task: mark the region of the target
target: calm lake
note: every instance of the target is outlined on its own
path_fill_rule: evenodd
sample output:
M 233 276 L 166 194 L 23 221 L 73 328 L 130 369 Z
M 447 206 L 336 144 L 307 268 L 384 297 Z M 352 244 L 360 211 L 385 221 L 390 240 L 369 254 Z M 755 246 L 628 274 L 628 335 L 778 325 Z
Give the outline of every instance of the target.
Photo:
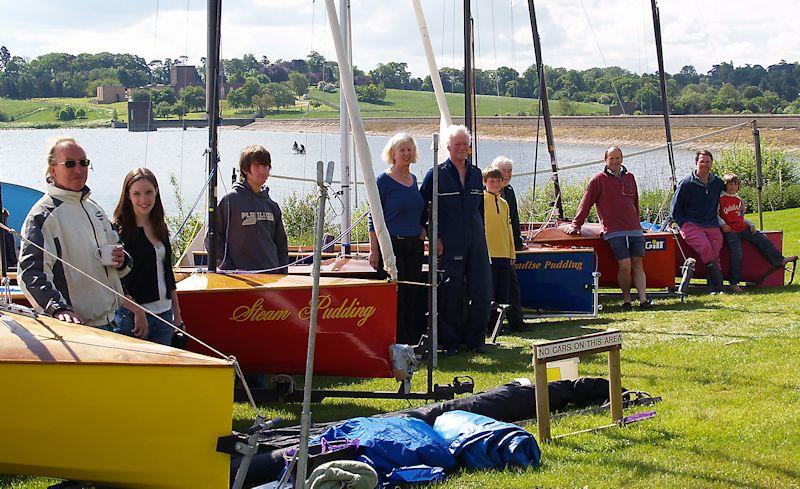
M 207 129 L 164 129 L 148 133 L 132 133 L 122 129 L 49 129 L 45 130 L 0 130 L 0 180 L 44 190 L 44 153 L 50 139 L 62 136 L 74 137 L 85 149 L 93 167 L 88 183 L 93 197 L 110 215 L 116 205 L 124 176 L 130 169 L 141 166 L 149 167 L 158 176 L 167 213 L 175 212 L 176 201 L 169 183 L 169 175 L 174 174 L 180 184 L 182 197 L 186 205 L 192 205 L 202 191 L 206 178 L 204 153 L 207 145 Z M 273 162 L 273 175 L 315 178 L 316 160 L 336 161 L 335 176 L 339 177 L 339 134 L 273 132 L 238 129 L 223 129 L 219 134 L 221 163 L 219 197 L 230 188 L 232 168 L 237 167 L 240 149 L 251 144 L 261 144 L 270 150 Z M 477 145 L 479 167 L 487 166 L 497 155 L 507 155 L 515 161 L 515 172 L 528 172 L 533 170 L 536 146 L 530 142 L 481 141 Z M 667 188 L 669 176 L 666 149 L 642 156 L 626 158 L 624 163 L 637 177 L 640 187 Z M 604 148 L 595 146 L 560 144 L 556 140 L 559 165 L 566 166 L 601 159 Z M 293 192 L 309 193 L 314 191 L 314 184 L 271 178 L 268 183 L 273 198 L 280 202 Z M 430 166 L 433 158 L 430 138 L 417 138 L 421 161 L 411 167 L 420 182 Z M 379 155 L 389 136 L 368 136 L 375 174 L 386 168 Z M 550 163 L 546 145 L 540 144 L 538 150 L 538 170 L 537 185 L 546 184 L 550 177 Z M 598 165 L 559 172 L 561 180 L 567 182 L 579 182 L 600 169 Z M 689 171 L 693 164 L 693 151 L 675 150 L 678 179 Z M 519 196 L 533 184 L 533 176 L 524 176 L 512 180 Z M 306 155 L 296 155 L 290 150 L 294 141 L 306 145 Z M 625 154 L 632 153 L 643 148 L 623 147 Z M 359 201 L 364 199 L 363 189 L 359 189 Z M 341 205 L 334 200 L 335 211 Z

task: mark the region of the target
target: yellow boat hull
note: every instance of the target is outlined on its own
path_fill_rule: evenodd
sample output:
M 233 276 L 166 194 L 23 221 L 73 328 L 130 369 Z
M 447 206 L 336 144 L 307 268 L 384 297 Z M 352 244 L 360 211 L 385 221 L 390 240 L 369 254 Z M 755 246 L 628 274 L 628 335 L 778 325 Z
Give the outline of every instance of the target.
M 215 451 L 217 438 L 231 433 L 233 372 L 226 362 L 81 326 L 74 326 L 44 318 L 42 322 L 21 316 L 4 315 L 0 323 L 0 353 L 6 351 L 5 359 L 0 355 L 0 441 L 0 473 L 31 475 L 91 481 L 116 487 L 145 488 L 228 488 L 230 456 Z M 27 347 L 27 356 L 14 349 L 14 343 Z

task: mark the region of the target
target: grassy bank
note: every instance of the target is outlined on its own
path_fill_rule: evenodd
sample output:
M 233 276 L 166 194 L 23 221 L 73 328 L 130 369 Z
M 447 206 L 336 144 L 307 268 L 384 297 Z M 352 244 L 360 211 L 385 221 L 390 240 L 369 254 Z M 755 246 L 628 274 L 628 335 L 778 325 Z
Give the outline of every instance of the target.
M 796 434 L 800 421 L 800 382 L 794 366 L 800 362 L 800 314 L 797 307 L 800 285 L 783 288 L 750 290 L 746 295 L 693 295 L 683 303 L 675 299 L 659 300 L 653 310 L 622 313 L 616 300 L 603 299 L 603 311 L 598 318 L 573 321 L 554 319 L 532 321 L 528 332 L 501 337 L 502 346 L 486 355 L 460 355 L 442 359 L 434 382 L 449 383 L 454 375 L 473 375 L 478 390 L 484 390 L 520 377 L 532 377 L 531 346 L 536 340 L 560 338 L 619 327 L 625 335 L 622 356 L 623 386 L 663 396 L 664 401 L 656 406 L 657 418 L 623 428 L 573 436 L 542 446 L 544 464 L 538 469 L 455 473 L 441 488 L 618 487 L 797 487 L 800 480 L 800 439 Z M 405 408 L 409 403 L 395 401 L 328 400 L 314 407 L 314 420 L 326 421 Z M 784 228 L 784 253 L 800 254 L 800 208 L 765 213 L 765 228 Z M 554 436 L 607 423 L 605 415 L 581 415 L 553 421 Z M 396 386 L 389 380 L 326 379 L 315 381 L 315 386 L 391 390 Z M 298 422 L 300 405 L 271 404 L 263 407 L 268 416 L 283 415 L 289 424 Z M 579 366 L 582 376 L 602 376 L 607 373 L 604 356 L 587 357 Z M 50 482 L 40 478 L 8 477 L 0 480 L 5 488 L 44 488 Z M 235 405 L 233 425 L 243 429 L 255 413 L 246 404 Z M 424 389 L 424 371 L 415 378 L 415 389 Z M 535 434 L 535 424 L 525 426 Z
M 66 127 L 108 127 L 115 114 L 113 105 L 99 105 L 92 102 L 93 98 L 49 98 L 22 100 L 0 99 L 0 112 L 14 119 L 8 122 L 0 122 L 0 128 L 43 128 Z M 69 107 L 76 111 L 81 110 L 86 116 L 67 121 L 58 120 L 58 111 Z
M 0 99 L 0 112 L 13 116 L 14 122 L 0 123 L 0 127 L 40 127 L 45 124 L 58 124 L 50 127 L 79 126 L 91 123 L 109 123 L 115 111 L 117 120 L 127 122 L 127 102 L 102 105 L 93 104 L 91 98 L 76 99 L 40 99 L 20 100 Z M 364 117 L 414 117 L 439 116 L 438 108 L 433 92 L 428 92 L 388 89 L 386 99 L 380 103 L 361 103 L 360 107 Z M 327 93 L 312 88 L 308 97 L 323 104 L 317 107 L 308 107 L 308 102 L 298 100 L 294 106 L 270 111 L 265 115 L 265 119 L 299 119 L 305 117 L 338 119 L 339 92 Z M 478 95 L 476 102 L 478 116 L 536 114 L 537 99 L 533 99 Z M 595 103 L 568 103 L 567 111 L 580 115 L 608 114 L 607 106 Z M 61 122 L 53 111 L 53 107 L 63 107 L 68 105 L 86 110 L 86 119 Z M 464 115 L 463 94 L 446 94 L 449 109 L 454 116 Z M 223 117 L 254 117 L 255 111 L 248 109 L 233 109 L 223 100 L 221 106 Z M 552 101 L 553 115 L 562 115 L 565 109 L 559 101 Z M 187 119 L 206 119 L 205 112 L 199 111 L 186 114 Z

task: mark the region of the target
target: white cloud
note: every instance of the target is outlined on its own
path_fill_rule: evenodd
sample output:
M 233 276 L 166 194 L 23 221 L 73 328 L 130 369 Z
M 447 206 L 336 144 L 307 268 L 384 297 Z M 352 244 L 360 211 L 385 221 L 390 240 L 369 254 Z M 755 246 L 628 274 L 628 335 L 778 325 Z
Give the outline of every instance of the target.
M 47 52 L 129 52 L 151 59 L 188 55 L 191 62 L 199 62 L 206 52 L 206 17 L 204 0 L 166 0 L 142 2 L 114 2 L 111 8 L 97 0 L 76 0 L 67 4 L 59 0 L 42 0 L 5 5 L 0 25 L 4 43 L 13 54 L 34 57 Z M 753 8 L 750 0 L 664 0 L 660 2 L 666 71 L 677 72 L 683 65 L 693 65 L 702 73 L 721 61 L 768 66 L 781 60 L 798 61 L 800 41 L 795 24 L 798 11 L 796 0 L 771 0 L 767 7 Z M 655 71 L 656 63 L 649 0 L 561 0 L 536 3 L 544 60 L 549 65 L 578 69 L 617 64 L 633 71 Z M 221 53 L 227 58 L 249 53 L 278 60 L 305 57 L 312 48 L 329 58 L 335 58 L 323 0 L 224 0 Z M 425 76 L 427 68 L 411 6 L 407 0 L 352 0 L 354 63 L 362 69 L 372 69 L 378 62 L 405 61 L 414 75 Z M 490 68 L 500 63 L 524 71 L 534 60 L 526 0 L 472 0 L 477 29 L 476 41 L 477 67 Z M 461 3 L 448 0 L 422 0 L 439 66 L 462 65 Z

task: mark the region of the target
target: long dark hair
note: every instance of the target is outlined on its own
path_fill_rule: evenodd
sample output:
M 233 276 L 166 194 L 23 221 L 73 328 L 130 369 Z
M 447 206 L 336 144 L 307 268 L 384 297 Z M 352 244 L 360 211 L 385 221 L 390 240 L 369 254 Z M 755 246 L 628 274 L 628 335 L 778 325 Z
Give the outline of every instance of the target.
M 133 240 L 138 232 L 138 227 L 129 194 L 132 184 L 140 180 L 146 180 L 152 184 L 156 191 L 155 202 L 149 214 L 149 219 L 158 239 L 164 243 L 169 242 L 169 232 L 164 217 L 164 211 L 160 195 L 159 186 L 155 175 L 148 168 L 138 168 L 129 172 L 125 177 L 121 194 L 113 216 L 113 222 L 124 242 Z

